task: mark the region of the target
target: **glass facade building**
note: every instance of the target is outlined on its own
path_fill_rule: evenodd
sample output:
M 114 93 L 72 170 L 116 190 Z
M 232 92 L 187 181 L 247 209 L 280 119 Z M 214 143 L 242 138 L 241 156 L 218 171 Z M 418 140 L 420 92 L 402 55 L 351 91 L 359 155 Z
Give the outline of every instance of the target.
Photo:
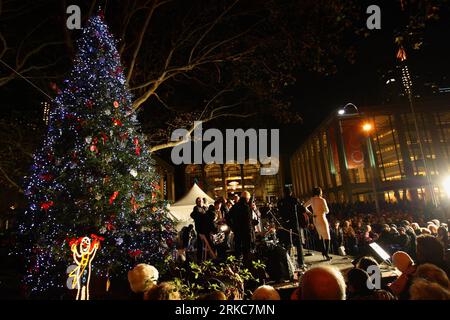
M 309 198 L 313 186 L 321 186 L 330 202 L 372 201 L 376 198 L 392 203 L 404 199 L 430 202 L 434 200 L 438 203 L 447 197 L 442 186 L 443 179 L 450 174 L 450 100 L 441 100 L 415 101 L 415 118 L 408 104 L 372 106 L 359 106 L 359 114 L 340 116 L 336 113 L 327 118 L 304 142 L 291 157 L 290 163 L 294 193 L 301 198 Z

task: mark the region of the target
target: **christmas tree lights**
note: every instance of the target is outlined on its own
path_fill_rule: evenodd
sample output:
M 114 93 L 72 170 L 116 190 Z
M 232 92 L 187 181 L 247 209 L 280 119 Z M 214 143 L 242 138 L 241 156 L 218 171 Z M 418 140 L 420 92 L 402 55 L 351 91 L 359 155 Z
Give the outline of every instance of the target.
M 75 58 L 73 70 L 61 89 L 54 87 L 60 93 L 54 100 L 50 114 L 48 132 L 42 147 L 35 155 L 31 173 L 27 180 L 25 192 L 30 204 L 20 228 L 23 238 L 26 242 L 27 269 L 26 284 L 32 292 L 41 292 L 56 288 L 63 288 L 67 278 L 64 271 L 73 260 L 70 252 L 69 237 L 81 238 L 92 233 L 104 238 L 96 255 L 94 273 L 99 276 L 114 275 L 126 277 L 127 272 L 137 263 L 143 262 L 162 266 L 165 257 L 171 254 L 174 234 L 173 224 L 167 214 L 165 203 L 158 198 L 159 189 L 157 183 L 158 179 L 135 114 L 132 109 L 132 98 L 127 87 L 115 41 L 109 32 L 102 16 L 93 16 L 88 22 L 78 43 L 79 52 Z

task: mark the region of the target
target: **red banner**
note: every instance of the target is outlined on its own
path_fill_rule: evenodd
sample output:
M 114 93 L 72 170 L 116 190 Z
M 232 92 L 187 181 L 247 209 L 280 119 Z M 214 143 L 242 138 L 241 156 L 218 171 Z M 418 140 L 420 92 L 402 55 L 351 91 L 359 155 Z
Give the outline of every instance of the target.
M 341 123 L 343 141 L 344 145 L 346 159 L 347 165 L 347 169 L 354 169 L 359 167 L 364 166 L 364 158 L 363 147 L 362 143 L 364 138 L 361 126 L 361 120 L 343 120 Z

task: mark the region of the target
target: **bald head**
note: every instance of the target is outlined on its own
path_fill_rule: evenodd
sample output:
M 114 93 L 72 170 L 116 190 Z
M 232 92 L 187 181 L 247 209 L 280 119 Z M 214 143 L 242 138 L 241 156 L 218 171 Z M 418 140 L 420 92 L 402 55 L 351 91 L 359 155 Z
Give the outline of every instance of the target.
M 301 296 L 301 300 L 345 300 L 346 284 L 341 272 L 335 268 L 328 266 L 319 266 L 309 270 L 302 276 L 300 286 Z
M 251 299 L 254 300 L 281 300 L 279 293 L 271 286 L 265 285 L 259 287 L 254 291 Z

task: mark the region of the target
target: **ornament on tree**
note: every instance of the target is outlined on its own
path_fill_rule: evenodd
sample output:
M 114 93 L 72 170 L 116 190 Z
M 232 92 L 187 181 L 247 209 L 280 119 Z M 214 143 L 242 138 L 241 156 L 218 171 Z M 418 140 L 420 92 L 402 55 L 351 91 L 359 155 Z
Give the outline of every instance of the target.
M 87 144 L 91 144 L 92 140 L 92 138 L 93 137 L 89 136 L 85 138 L 85 140 Z
M 130 172 L 130 173 L 133 177 L 137 177 L 138 174 L 136 170 L 135 169 L 131 169 Z
M 93 102 L 91 100 L 87 100 L 86 102 L 86 106 L 91 109 L 93 105 Z
M 136 155 L 140 156 L 141 147 L 140 147 L 138 138 L 136 136 L 133 141 L 133 142 L 135 146 L 135 151 Z
M 51 206 L 52 207 L 54 204 L 54 202 L 53 201 L 49 201 L 47 202 L 41 203 L 40 208 L 41 206 L 41 209 L 47 212 Z
M 138 249 L 134 250 L 130 250 L 129 252 L 129 255 L 134 258 L 136 258 L 143 253 L 142 252 L 142 251 Z
M 115 106 L 113 107 L 117 109 L 118 107 L 119 109 L 119 105 L 118 101 L 114 101 L 113 106 Z
M 118 119 L 113 118 L 112 121 L 113 119 L 113 124 L 116 126 L 123 126 L 122 122 Z
M 109 200 L 109 204 L 112 205 L 114 201 L 117 197 L 119 195 L 119 191 L 115 191 L 112 196 L 111 196 Z
M 77 239 L 72 239 L 69 243 L 70 248 L 73 255 L 75 266 L 70 268 L 68 283 L 70 283 L 70 289 L 77 289 L 76 300 L 89 300 L 89 287 L 92 269 L 92 262 L 95 257 L 96 253 L 100 246 L 100 241 L 104 241 L 104 238 L 91 234 L 91 238 L 87 237 L 81 237 Z

